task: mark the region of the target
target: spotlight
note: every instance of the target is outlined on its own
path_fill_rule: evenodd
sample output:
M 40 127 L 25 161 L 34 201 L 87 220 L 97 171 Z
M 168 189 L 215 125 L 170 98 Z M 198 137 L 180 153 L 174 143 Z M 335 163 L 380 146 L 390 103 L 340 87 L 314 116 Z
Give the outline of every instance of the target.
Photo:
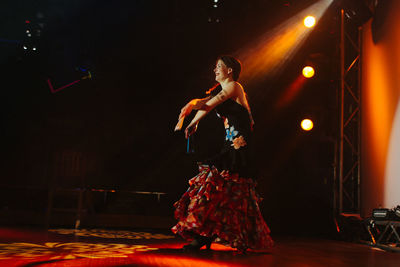
M 379 208 L 375 209 L 373 209 L 372 216 L 374 219 L 379 220 L 384 220 L 389 218 L 389 209 Z
M 313 125 L 314 125 L 312 121 L 313 120 L 307 119 L 303 119 L 301 122 L 301 128 L 305 131 L 309 131 L 313 129 Z
M 310 28 L 314 26 L 315 26 L 316 22 L 316 20 L 314 16 L 308 16 L 304 19 L 304 23 L 305 27 Z
M 307 66 L 303 68 L 302 73 L 304 77 L 309 78 L 313 77 L 315 73 L 315 72 L 314 68 L 310 66 Z
M 346 16 L 349 20 L 353 21 L 356 25 L 360 26 L 362 25 L 370 19 L 373 15 L 371 11 L 367 5 L 361 0 L 348 0 L 344 1 L 344 0 L 341 3 L 343 7 Z

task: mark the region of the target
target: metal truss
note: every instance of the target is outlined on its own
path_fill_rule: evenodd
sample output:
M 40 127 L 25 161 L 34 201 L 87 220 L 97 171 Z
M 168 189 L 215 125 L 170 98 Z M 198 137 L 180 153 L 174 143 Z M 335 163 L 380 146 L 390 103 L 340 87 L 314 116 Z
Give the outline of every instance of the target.
M 342 8 L 341 13 L 341 17 L 340 60 L 340 71 L 339 114 L 340 131 L 338 138 L 338 145 L 337 174 L 335 178 L 335 202 L 334 206 L 337 213 L 354 213 L 359 214 L 360 210 L 360 160 L 361 126 L 360 98 L 361 94 L 361 52 L 362 40 L 361 27 L 356 26 L 346 19 L 344 10 Z

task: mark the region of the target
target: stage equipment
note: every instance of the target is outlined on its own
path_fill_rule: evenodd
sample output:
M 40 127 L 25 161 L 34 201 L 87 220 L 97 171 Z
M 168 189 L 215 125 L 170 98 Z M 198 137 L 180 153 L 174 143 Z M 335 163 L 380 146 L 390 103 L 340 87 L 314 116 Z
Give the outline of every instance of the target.
M 392 209 L 382 208 L 373 209 L 372 216 L 375 220 L 385 220 L 400 221 L 400 206 L 396 206 L 396 207 Z
M 313 129 L 313 125 L 314 125 L 312 120 L 308 119 L 303 119 L 305 120 L 302 120 L 301 124 L 301 128 L 305 131 L 309 131 Z
M 389 219 L 390 212 L 389 209 L 384 209 L 380 208 L 378 209 L 374 209 L 372 213 L 372 217 L 376 220 L 380 220 Z
M 310 28 L 314 26 L 315 26 L 316 22 L 316 20 L 314 16 L 308 16 L 304 19 L 304 23 L 305 27 Z
M 346 19 L 345 10 L 341 8 L 340 13 L 340 88 L 338 93 L 339 107 L 339 129 L 335 152 L 335 163 L 337 171 L 334 174 L 334 209 L 336 214 L 349 213 L 359 214 L 360 210 L 360 166 L 361 144 L 361 114 L 360 110 L 361 98 L 361 65 L 360 54 L 362 42 L 361 28 Z
M 310 78 L 314 76 L 315 72 L 314 68 L 310 66 L 307 66 L 303 68 L 302 73 L 305 78 Z
M 50 89 L 51 93 L 56 93 L 66 88 L 78 83 L 83 80 L 90 79 L 94 78 L 93 77 L 92 73 L 89 69 L 89 68 L 83 66 L 79 66 L 74 69 L 76 70 L 78 79 L 69 83 L 58 88 L 54 88 L 53 84 L 50 79 L 50 78 L 47 79 L 47 83 Z
M 389 220 L 385 220 L 372 218 L 368 218 L 365 222 L 366 227 L 370 236 L 370 240 L 369 245 L 380 248 L 385 250 L 392 251 L 400 252 L 400 238 L 399 234 L 400 226 L 400 221 Z M 379 216 L 383 216 L 384 212 L 380 211 L 378 214 Z
M 361 55 L 363 39 L 362 26 L 373 14 L 362 0 L 343 0 L 338 2 L 340 9 L 340 89 L 338 93 L 339 110 L 339 128 L 338 137 L 335 147 L 334 197 L 334 209 L 337 214 L 346 213 L 360 213 L 360 208 L 361 190 L 360 186 L 361 174 L 361 107 L 361 103 L 363 103 L 361 92 L 361 86 L 362 68 Z
M 363 0 L 342 0 L 341 4 L 343 8 L 345 16 L 359 27 L 369 20 L 372 16 L 372 12 Z
M 36 20 L 33 23 L 29 20 L 25 20 L 25 35 L 22 42 L 22 47 L 26 54 L 32 51 L 33 51 L 37 52 L 39 47 L 39 43 L 42 33 L 44 25 L 45 24 L 41 22 L 42 16 L 41 14 L 41 17 L 38 16 Z

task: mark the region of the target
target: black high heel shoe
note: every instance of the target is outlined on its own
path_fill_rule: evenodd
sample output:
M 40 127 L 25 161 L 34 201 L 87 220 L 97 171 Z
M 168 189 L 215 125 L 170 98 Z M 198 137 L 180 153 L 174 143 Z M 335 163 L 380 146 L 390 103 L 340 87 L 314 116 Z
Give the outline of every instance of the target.
M 201 236 L 200 236 L 195 239 L 189 244 L 183 246 L 183 250 L 186 251 L 194 251 L 199 250 L 204 246 L 206 246 L 206 250 L 210 250 L 212 239 L 207 237 Z

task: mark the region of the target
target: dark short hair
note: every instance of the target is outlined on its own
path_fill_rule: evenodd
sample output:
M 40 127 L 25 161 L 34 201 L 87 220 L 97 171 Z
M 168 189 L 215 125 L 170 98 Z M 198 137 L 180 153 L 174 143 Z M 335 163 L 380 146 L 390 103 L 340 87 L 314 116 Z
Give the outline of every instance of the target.
M 240 61 L 233 57 L 229 55 L 220 55 L 217 60 L 222 60 L 227 67 L 232 69 L 233 71 L 233 78 L 236 82 L 238 80 L 241 72 L 241 65 Z

